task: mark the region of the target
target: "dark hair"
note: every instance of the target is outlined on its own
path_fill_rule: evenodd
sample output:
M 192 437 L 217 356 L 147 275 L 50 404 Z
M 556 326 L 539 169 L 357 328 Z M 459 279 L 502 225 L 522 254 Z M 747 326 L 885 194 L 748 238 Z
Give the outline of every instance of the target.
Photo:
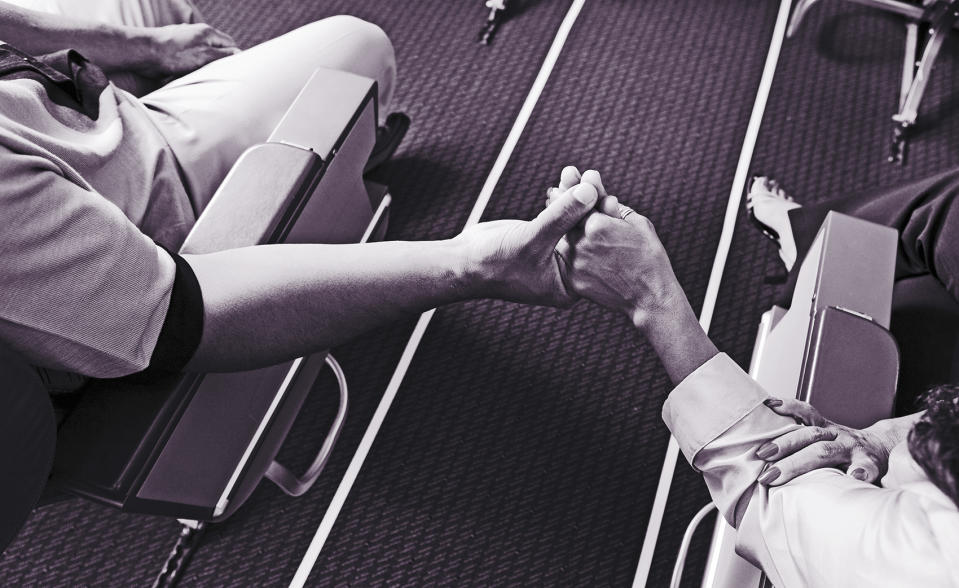
M 908 437 L 908 447 L 913 458 L 921 466 L 932 482 L 959 506 L 959 384 L 936 386 L 924 394 L 921 400 L 926 409 L 925 415 L 915 424 Z

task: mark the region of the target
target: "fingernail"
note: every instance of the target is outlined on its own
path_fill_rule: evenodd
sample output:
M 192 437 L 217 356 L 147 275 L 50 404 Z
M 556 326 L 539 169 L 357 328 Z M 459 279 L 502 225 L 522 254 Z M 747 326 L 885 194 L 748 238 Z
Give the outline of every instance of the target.
M 781 473 L 778 467 L 773 467 L 768 469 L 758 478 L 758 482 L 764 485 L 768 485 L 779 477 Z
M 591 186 L 582 184 L 575 187 L 573 194 L 574 198 L 583 204 L 591 205 L 596 201 L 597 193 L 595 189 Z
M 856 479 L 862 481 L 866 481 L 866 471 L 861 468 L 856 468 L 850 472 L 850 475 Z
M 770 458 L 778 452 L 778 447 L 773 443 L 766 443 L 759 447 L 756 453 L 757 457 L 764 460 Z
M 771 408 L 780 406 L 783 404 L 782 400 L 774 398 L 770 398 L 763 401 L 766 406 Z

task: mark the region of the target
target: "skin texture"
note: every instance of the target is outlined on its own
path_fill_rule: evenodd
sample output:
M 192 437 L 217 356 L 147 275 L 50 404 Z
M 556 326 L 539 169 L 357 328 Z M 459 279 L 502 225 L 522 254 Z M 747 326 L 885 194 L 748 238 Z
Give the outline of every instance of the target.
M 550 192 L 550 198 L 560 198 L 571 191 L 585 186 L 596 192 L 598 204 L 596 210 L 584 218 L 556 248 L 565 262 L 570 287 L 576 294 L 626 315 L 653 346 L 673 383 L 677 384 L 718 352 L 701 327 L 674 273 L 667 255 L 650 220 L 635 211 L 620 219 L 623 209 L 617 198 L 608 195 L 598 172 L 590 170 L 580 175 L 575 167 L 567 167 L 562 172 L 559 186 Z
M 498 298 L 524 303 L 568 307 L 577 297 L 567 286 L 566 268 L 555 252 L 556 243 L 596 206 L 595 190 L 569 190 L 531 221 L 506 220 L 475 225 L 451 240 L 427 242 L 395 242 L 348 245 L 312 245 L 288 244 L 248 247 L 209 254 L 184 256 L 198 277 L 204 301 L 204 325 L 200 344 L 187 369 L 193 371 L 228 371 L 269 365 L 340 344 L 378 325 L 448 303 L 473 298 Z
M 236 42 L 227 34 L 204 23 L 179 24 L 143 29 L 134 29 L 131 34 L 133 38 L 142 37 L 142 42 L 147 49 L 145 55 L 140 57 L 140 62 L 120 64 L 121 69 L 133 71 L 147 77 L 160 78 L 183 75 L 197 69 L 210 62 L 239 52 Z
M 887 471 L 890 451 L 904 439 L 913 426 L 922 416 L 923 412 L 892 419 L 882 420 L 867 428 L 860 430 L 837 424 L 825 418 L 810 404 L 794 399 L 770 399 L 766 405 L 779 414 L 792 417 L 805 426 L 764 444 L 757 449 L 757 457 L 771 463 L 773 467 L 766 470 L 759 481 L 765 485 L 774 486 L 782 485 L 800 475 L 819 468 L 836 467 L 843 469 L 849 475 L 859 480 L 874 483 L 878 482 Z
M 30 54 L 39 55 L 69 48 L 75 49 L 108 73 L 127 72 L 154 79 L 183 75 L 219 58 L 239 52 L 235 42 L 229 35 L 205 24 L 185 24 L 144 28 L 109 25 L 92 21 L 87 21 L 25 9 L 0 1 L 0 39 Z

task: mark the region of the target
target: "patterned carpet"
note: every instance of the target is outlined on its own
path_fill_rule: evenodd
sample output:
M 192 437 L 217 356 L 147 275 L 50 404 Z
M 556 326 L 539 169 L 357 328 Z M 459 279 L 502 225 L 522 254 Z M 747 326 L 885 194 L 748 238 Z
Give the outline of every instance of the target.
M 669 384 L 656 359 L 623 318 L 584 303 L 567 312 L 481 300 L 440 310 L 430 327 L 396 401 L 310 580 L 318 585 L 629 585 L 634 573 L 668 435 L 658 413 Z M 543 192 L 565 162 L 600 169 L 609 177 L 608 188 L 651 217 L 665 241 L 680 279 L 698 307 L 705 289 L 728 193 L 775 16 L 776 4 L 705 4 L 695 1 L 643 6 L 610 2 L 587 3 L 543 96 L 494 195 L 485 218 L 530 218 L 540 210 Z M 650 586 L 666 584 L 683 528 L 666 528 L 663 557 L 656 557 Z M 674 38 L 672 24 L 682 22 L 689 37 Z M 701 480 L 676 492 L 700 494 Z
M 667 440 L 658 412 L 669 385 L 657 359 L 623 319 L 584 303 L 563 312 L 492 301 L 474 301 L 442 309 L 436 316 L 310 580 L 310 585 L 628 585 L 633 578 Z M 779 3 L 775 2 L 673 0 L 673 2 L 588 1 L 544 94 L 490 203 L 485 219 L 532 217 L 540 208 L 544 191 L 566 163 L 602 170 L 609 189 L 655 222 L 694 307 L 701 306 L 726 202 Z M 414 123 L 395 160 L 379 173 L 395 197 L 389 239 L 426 239 L 452 236 L 462 227 L 569 3 L 520 0 L 490 47 L 474 42 L 486 12 L 477 2 L 341 0 L 319 2 L 198 0 L 208 19 L 248 46 L 310 21 L 337 13 L 351 13 L 381 25 L 395 42 L 400 70 L 394 109 L 409 113 Z M 903 34 L 901 21 L 833 2 L 815 9 L 796 38 L 786 43 L 752 168 L 779 179 L 803 202 L 863 186 L 885 184 L 945 167 L 956 157 L 955 57 L 949 49 L 935 73 L 905 168 L 885 163 L 890 116 L 896 104 Z M 353 402 L 345 431 L 325 473 L 309 494 L 294 500 L 265 483 L 233 518 L 209 530 L 182 583 L 186 585 L 288 585 L 385 388 L 416 319 L 411 318 L 362 337 L 334 352 L 349 376 Z M 175 521 L 126 515 L 78 499 L 40 508 L 0 561 L 0 585 L 144 585 L 152 582 L 178 532 Z M 761 278 L 775 266 L 771 248 L 740 218 L 711 334 L 741 364 L 748 362 L 757 318 L 777 295 Z M 650 586 L 666 586 L 685 523 L 708 499 L 700 479 L 680 463 L 653 564 Z M 335 410 L 333 379 L 320 380 L 280 457 L 293 466 L 307 464 Z M 684 585 L 698 587 L 709 533 L 703 530 L 694 545 Z

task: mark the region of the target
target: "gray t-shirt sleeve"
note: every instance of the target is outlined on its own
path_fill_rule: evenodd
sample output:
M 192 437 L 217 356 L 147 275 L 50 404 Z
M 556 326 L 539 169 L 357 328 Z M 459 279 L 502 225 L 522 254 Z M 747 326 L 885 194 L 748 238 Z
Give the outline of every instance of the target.
M 176 268 L 172 257 L 145 235 L 109 200 L 68 179 L 54 161 L 36 156 L 18 154 L 0 146 L 0 270 L 0 340 L 38 366 L 66 370 L 94 377 L 117 377 L 144 370 L 149 364 L 169 306 Z

